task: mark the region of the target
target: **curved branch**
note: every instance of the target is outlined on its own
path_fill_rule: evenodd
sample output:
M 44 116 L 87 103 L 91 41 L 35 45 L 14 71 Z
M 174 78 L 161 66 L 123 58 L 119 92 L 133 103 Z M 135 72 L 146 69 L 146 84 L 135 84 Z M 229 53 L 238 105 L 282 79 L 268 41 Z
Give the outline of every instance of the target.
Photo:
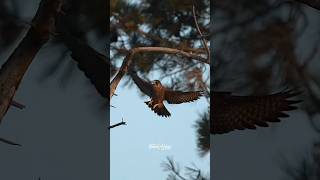
M 122 78 L 128 71 L 129 66 L 131 65 L 132 61 L 133 58 L 136 53 L 145 52 L 155 52 L 160 53 L 171 54 L 180 55 L 190 59 L 192 59 L 202 62 L 200 63 L 204 63 L 209 64 L 210 63 L 207 59 L 197 55 L 180 50 L 171 48 L 163 47 L 139 47 L 131 49 L 125 58 L 118 72 L 111 82 L 110 87 L 110 100 L 114 94 L 117 87 Z

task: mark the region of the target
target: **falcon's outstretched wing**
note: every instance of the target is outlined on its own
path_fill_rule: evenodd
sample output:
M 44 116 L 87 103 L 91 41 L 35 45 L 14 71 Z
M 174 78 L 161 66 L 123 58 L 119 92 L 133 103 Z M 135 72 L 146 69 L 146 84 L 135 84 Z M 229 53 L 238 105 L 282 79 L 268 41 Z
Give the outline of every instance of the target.
M 249 129 L 254 129 L 258 126 L 267 127 L 269 122 L 279 122 L 281 117 L 287 117 L 289 116 L 282 111 L 288 111 L 296 109 L 296 107 L 292 105 L 301 101 L 295 100 L 289 100 L 287 99 L 300 94 L 290 91 L 287 91 L 278 93 L 264 96 L 234 96 L 227 92 L 214 92 L 212 98 L 213 105 L 211 111 L 210 116 L 212 120 L 210 124 L 210 134 L 220 134 L 229 132 L 238 129 L 238 130 Z
M 110 70 L 109 67 L 110 63 L 107 60 L 106 56 L 102 55 L 86 44 L 82 42 L 68 34 L 64 34 L 63 33 L 62 38 L 65 44 L 69 49 L 72 53 L 71 55 L 72 57 L 78 64 L 79 69 L 83 71 L 85 73 L 86 77 L 88 77 L 97 90 L 102 96 L 107 98 L 108 96 L 107 92 L 109 89 L 109 80 L 108 78 L 110 74 Z
M 152 97 L 153 91 L 152 84 L 142 79 L 137 75 L 135 71 L 130 71 L 128 72 L 132 78 L 134 82 L 138 87 L 141 91 L 150 97 Z
M 194 101 L 198 99 L 203 95 L 202 91 L 193 91 L 189 92 L 175 91 L 167 89 L 166 88 L 165 95 L 165 101 L 166 99 L 168 103 L 173 104 L 178 104 L 188 102 Z

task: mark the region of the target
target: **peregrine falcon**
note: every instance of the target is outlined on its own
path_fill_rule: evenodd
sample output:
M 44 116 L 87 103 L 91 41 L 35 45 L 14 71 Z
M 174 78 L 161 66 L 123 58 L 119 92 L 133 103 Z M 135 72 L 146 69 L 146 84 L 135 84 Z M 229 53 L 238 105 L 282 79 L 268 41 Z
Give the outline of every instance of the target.
M 261 96 L 237 96 L 233 95 L 229 92 L 214 92 L 211 96 L 213 104 L 212 103 L 210 114 L 211 119 L 210 128 L 210 134 L 218 134 L 227 133 L 234 130 L 256 129 L 256 126 L 268 127 L 268 122 L 280 122 L 279 118 L 288 117 L 289 115 L 283 112 L 293 110 L 298 108 L 292 105 L 301 102 L 300 100 L 288 100 L 291 98 L 301 93 L 290 90 L 269 95 Z
M 156 80 L 151 83 L 148 82 L 144 80 L 137 76 L 136 72 L 130 71 L 129 73 L 131 76 L 134 82 L 142 92 L 149 96 L 152 100 L 144 102 L 148 105 L 149 109 L 150 108 L 156 113 L 160 116 L 168 117 L 171 115 L 170 113 L 166 108 L 163 103 L 163 101 L 167 101 L 170 104 L 177 104 L 194 101 L 198 99 L 203 95 L 202 91 L 193 91 L 189 92 L 175 91 L 167 88 L 163 86 L 159 80 Z
M 267 127 L 269 122 L 279 122 L 280 118 L 287 117 L 289 116 L 283 112 L 296 109 L 297 108 L 293 105 L 301 101 L 295 100 L 288 100 L 300 93 L 292 91 L 285 91 L 269 95 L 261 96 L 236 96 L 231 94 L 231 92 L 218 92 L 214 91 L 210 93 L 211 104 L 210 117 L 210 134 L 218 134 L 227 133 L 234 130 L 250 129 L 254 129 L 258 126 Z M 97 53 L 94 49 L 83 43 L 70 37 L 64 39 L 65 43 L 72 52 L 73 59 L 77 62 L 79 67 L 91 81 L 96 88 L 100 95 L 106 98 L 108 97 L 107 91 L 109 85 L 108 76 L 111 70 L 109 68 L 110 63 L 104 55 Z M 154 81 L 152 84 L 141 79 L 134 73 L 130 73 L 135 83 L 139 88 L 143 92 L 151 98 L 151 100 L 146 102 L 147 105 L 158 114 L 164 116 L 169 116 L 170 114 L 163 104 L 164 100 L 172 104 L 177 104 L 192 101 L 198 99 L 201 95 L 201 91 L 189 92 L 174 91 L 164 88 L 159 81 Z M 154 89 L 159 93 L 153 93 Z

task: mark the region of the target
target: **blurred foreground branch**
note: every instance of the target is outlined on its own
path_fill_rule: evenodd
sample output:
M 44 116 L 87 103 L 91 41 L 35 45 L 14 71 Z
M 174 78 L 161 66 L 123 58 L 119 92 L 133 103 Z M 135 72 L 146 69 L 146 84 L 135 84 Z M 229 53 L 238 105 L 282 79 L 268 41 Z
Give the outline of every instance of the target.
M 64 0 L 42 0 L 40 4 L 37 12 L 32 21 L 31 26 L 26 35 L 3 65 L 0 70 L 0 122 L 6 113 L 8 109 L 14 95 L 17 90 L 22 79 L 29 66 L 36 55 L 41 48 L 49 39 L 51 34 L 54 30 L 55 23 L 55 19 L 60 12 Z

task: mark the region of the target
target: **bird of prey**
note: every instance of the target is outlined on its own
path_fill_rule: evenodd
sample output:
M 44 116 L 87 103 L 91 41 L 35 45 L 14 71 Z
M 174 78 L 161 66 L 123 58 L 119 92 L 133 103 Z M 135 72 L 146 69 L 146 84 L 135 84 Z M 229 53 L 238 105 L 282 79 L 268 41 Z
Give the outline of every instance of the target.
M 210 95 L 211 102 L 210 119 L 210 134 L 220 134 L 227 133 L 234 130 L 250 129 L 254 129 L 258 126 L 267 127 L 269 122 L 280 122 L 279 118 L 288 117 L 285 111 L 289 111 L 297 108 L 293 105 L 301 101 L 291 100 L 289 99 L 291 98 L 299 94 L 299 93 L 291 91 L 285 91 L 269 95 L 261 96 L 237 96 L 233 95 L 229 92 L 217 92 L 213 91 Z M 109 66 L 110 64 L 106 57 L 98 53 L 92 48 L 76 39 L 71 36 L 63 38 L 65 43 L 72 52 L 73 59 L 77 62 L 79 67 L 91 81 L 98 91 L 103 97 L 108 97 L 107 91 L 109 85 L 108 76 L 110 72 Z M 142 92 L 151 97 L 150 101 L 146 102 L 149 107 L 154 110 L 158 115 L 169 116 L 170 114 L 163 104 L 164 100 L 172 104 L 177 104 L 198 99 L 202 92 L 188 92 L 174 91 L 164 88 L 159 81 L 154 81 L 153 84 L 139 78 L 136 74 L 131 72 L 131 76 L 136 84 Z M 153 90 L 160 91 L 162 95 L 158 97 L 158 93 L 154 93 Z
M 92 48 L 73 37 L 69 34 L 63 34 L 61 37 L 65 44 L 69 49 L 72 53 L 71 56 L 78 64 L 79 69 L 83 71 L 87 77 L 95 87 L 102 97 L 107 98 L 107 90 L 109 85 L 107 77 L 113 70 L 109 68 L 110 64 L 105 56 L 97 52 Z M 151 97 L 151 100 L 145 103 L 155 112 L 161 116 L 167 117 L 171 115 L 169 111 L 166 108 L 163 103 L 164 100 L 171 104 L 178 104 L 182 103 L 189 102 L 199 99 L 203 92 L 199 91 L 189 92 L 175 91 L 168 89 L 162 86 L 161 82 L 157 80 L 152 83 L 149 83 L 139 78 L 135 73 L 131 72 L 132 77 L 135 82 L 142 92 Z
M 166 108 L 163 103 L 163 101 L 167 101 L 170 104 L 177 104 L 195 101 L 196 100 L 200 98 L 203 94 L 202 91 L 191 91 L 189 92 L 177 91 L 169 89 L 163 86 L 159 80 L 156 80 L 151 83 L 148 82 L 140 78 L 134 71 L 130 71 L 129 73 L 133 80 L 140 90 L 151 98 L 151 100 L 145 102 L 148 106 L 150 108 L 157 114 L 160 116 L 168 117 L 171 115 L 170 113 Z
M 234 130 L 256 129 L 256 126 L 268 127 L 268 122 L 280 122 L 279 118 L 288 117 L 289 115 L 284 112 L 296 109 L 295 104 L 301 102 L 300 100 L 291 100 L 289 99 L 301 93 L 290 90 L 269 95 L 261 96 L 237 96 L 233 95 L 229 92 L 214 92 L 211 96 L 213 104 L 212 103 L 210 114 L 211 119 L 210 126 L 210 134 L 220 134 L 227 133 Z

